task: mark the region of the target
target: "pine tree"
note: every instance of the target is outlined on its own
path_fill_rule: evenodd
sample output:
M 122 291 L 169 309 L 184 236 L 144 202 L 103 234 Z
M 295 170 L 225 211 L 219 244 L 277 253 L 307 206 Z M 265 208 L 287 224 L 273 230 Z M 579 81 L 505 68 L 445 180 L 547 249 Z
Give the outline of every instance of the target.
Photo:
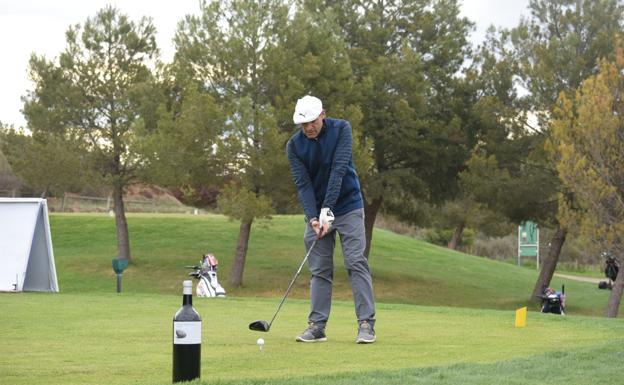
M 143 18 L 136 23 L 109 5 L 83 24 L 70 27 L 66 34 L 67 47 L 56 63 L 34 55 L 29 64 L 31 77 L 36 86 L 25 99 L 24 112 L 29 128 L 36 135 L 56 134 L 75 138 L 90 155 L 94 174 L 98 175 L 101 183 L 110 188 L 114 200 L 119 258 L 131 259 L 129 236 L 122 193 L 126 186 L 136 180 L 140 166 L 133 148 L 135 136 L 135 125 L 141 116 L 146 119 L 146 111 L 142 103 L 153 90 L 153 77 L 150 66 L 157 56 L 154 27 L 149 19 Z

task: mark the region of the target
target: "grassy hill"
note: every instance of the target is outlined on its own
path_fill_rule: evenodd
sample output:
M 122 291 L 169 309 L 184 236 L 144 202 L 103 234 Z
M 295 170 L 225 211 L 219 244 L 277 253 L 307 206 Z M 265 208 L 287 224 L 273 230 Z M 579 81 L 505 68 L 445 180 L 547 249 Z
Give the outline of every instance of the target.
M 220 263 L 219 278 L 230 296 L 273 297 L 281 296 L 304 255 L 302 238 L 304 224 L 301 216 L 280 216 L 254 223 L 249 247 L 242 288 L 232 288 L 227 283 L 238 233 L 238 223 L 221 216 L 191 216 L 130 214 L 128 219 L 133 256 L 133 263 L 123 276 L 124 292 L 176 294 L 187 273 L 183 266 L 196 263 L 204 252 L 214 252 Z M 370 260 L 376 297 L 379 302 L 509 310 L 526 304 L 537 277 L 535 270 L 460 253 L 376 228 Z M 60 288 L 64 292 L 109 292 L 115 289 L 115 280 L 110 261 L 116 254 L 114 219 L 104 215 L 82 214 L 53 214 L 50 219 Z M 609 293 L 598 290 L 595 284 L 578 282 L 554 278 L 551 285 L 558 288 L 565 283 L 569 314 L 602 315 Z M 350 286 L 343 265 L 341 251 L 337 246 L 334 298 L 346 300 L 351 298 Z M 307 274 L 302 274 L 291 294 L 293 298 L 305 299 L 308 295 Z M 538 305 L 529 304 L 535 311 Z

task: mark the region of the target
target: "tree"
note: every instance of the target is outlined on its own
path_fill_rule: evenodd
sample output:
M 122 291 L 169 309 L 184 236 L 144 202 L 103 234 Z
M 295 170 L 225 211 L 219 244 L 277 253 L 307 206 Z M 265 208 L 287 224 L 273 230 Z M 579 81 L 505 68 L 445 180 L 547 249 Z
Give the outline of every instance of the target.
M 2 148 L 6 146 L 6 138 L 7 132 L 13 127 L 6 126 L 0 121 L 0 193 L 6 193 L 10 191 L 14 194 L 19 187 L 21 186 L 21 182 L 18 177 L 13 174 L 11 166 L 6 156 L 3 152 Z
M 191 74 L 191 78 L 205 92 L 209 93 L 221 107 L 225 118 L 215 151 L 222 164 L 222 179 L 228 183 L 219 198 L 219 205 L 225 214 L 241 221 L 238 240 L 230 280 L 231 286 L 241 286 L 251 230 L 254 219 L 268 216 L 273 212 L 271 196 L 287 182 L 283 177 L 288 171 L 283 151 L 286 135 L 278 131 L 267 92 L 271 70 L 266 61 L 266 57 L 277 48 L 277 38 L 283 34 L 288 21 L 288 6 L 280 1 L 257 2 L 248 0 L 201 2 L 201 16 L 188 16 L 181 25 L 176 37 L 176 65 L 183 71 Z
M 454 188 L 446 196 L 447 201 L 437 205 L 439 214 L 433 222 L 434 226 L 447 226 L 445 230 L 451 229 L 448 246 L 455 249 L 461 241 L 463 229 L 469 226 L 491 235 L 499 235 L 506 229 L 513 208 L 518 206 L 518 198 L 527 199 L 522 194 L 512 194 L 521 183 L 517 183 L 510 175 L 508 169 L 503 173 L 497 172 L 499 161 L 504 164 L 517 163 L 520 148 L 527 145 L 522 134 L 522 118 L 518 117 L 517 96 L 513 81 L 514 65 L 505 54 L 507 47 L 499 45 L 493 29 L 488 34 L 485 43 L 472 53 L 470 65 L 463 71 L 463 77 L 455 80 L 453 90 L 448 100 L 449 107 L 454 113 L 466 138 L 462 146 L 455 149 L 456 159 L 463 162 L 460 169 L 454 168 L 455 172 L 459 172 L 458 181 L 451 184 Z M 513 199 L 506 199 L 513 195 Z
M 162 93 L 153 95 L 153 99 L 158 99 L 157 118 L 155 124 L 141 121 L 138 126 L 140 140 L 137 149 L 144 166 L 142 178 L 156 184 L 181 191 L 183 201 L 197 207 L 206 206 L 213 202 L 204 198 L 201 193 L 209 188 L 222 185 L 224 165 L 216 150 L 226 119 L 225 115 L 212 96 L 199 90 L 196 84 L 190 83 L 183 78 L 175 78 L 171 73 L 172 68 L 168 68 L 163 73 Z
M 7 159 L 2 150 L 3 142 L 0 138 L 0 173 L 5 174 L 3 173 L 7 173 L 11 171 L 9 163 Z M 0 121 L 0 133 L 4 133 L 4 127 Z
M 620 46 L 614 62 L 602 61 L 598 73 L 584 81 L 573 97 L 569 97 L 563 92 L 554 111 L 556 117 L 553 123 L 551 148 L 555 156 L 557 169 L 563 185 L 574 195 L 573 201 L 562 196 L 560 200 L 560 221 L 568 228 L 579 227 L 581 232 L 594 242 L 598 250 L 607 250 L 620 259 L 624 253 L 624 164 L 624 101 L 622 97 L 624 89 L 624 51 Z M 620 269 L 611 292 L 605 313 L 607 317 L 617 317 L 624 286 L 624 271 Z
M 617 0 L 594 1 L 586 0 L 532 0 L 528 6 L 532 15 L 511 32 L 511 41 L 514 47 L 514 59 L 518 64 L 518 79 L 522 87 L 530 92 L 523 100 L 525 113 L 530 112 L 537 117 L 537 125 L 527 125 L 527 130 L 532 131 L 537 139 L 526 156 L 536 160 L 531 167 L 551 170 L 543 175 L 550 175 L 549 180 L 544 180 L 545 183 L 556 186 L 554 190 L 564 193 L 551 160 L 545 155 L 543 143 L 550 136 L 552 111 L 557 97 L 561 92 L 572 94 L 584 79 L 596 73 L 598 60 L 603 57 L 612 57 L 615 45 L 615 37 L 622 29 L 624 17 L 624 6 Z M 551 249 L 541 269 L 531 297 L 537 299 L 549 284 L 555 269 L 568 229 L 556 220 L 557 205 L 551 205 L 552 209 L 550 217 L 555 223 L 557 229 L 551 241 Z M 556 196 L 546 197 L 546 201 L 556 201 Z
M 258 111 L 254 109 L 252 99 L 242 98 L 236 108 L 237 116 L 230 124 L 227 131 L 228 138 L 220 149 L 222 155 L 231 160 L 226 167 L 226 174 L 231 181 L 219 199 L 219 205 L 225 214 L 241 221 L 234 263 L 230 276 L 230 285 L 241 286 L 243 282 L 243 274 L 252 222 L 256 218 L 269 218 L 274 211 L 271 198 L 273 190 L 283 188 L 290 178 L 283 178 L 288 175 L 288 166 L 282 149 L 287 137 L 278 131 L 270 109 Z
M 108 6 L 98 12 L 94 18 L 88 18 L 83 27 L 76 25 L 69 28 L 66 34 L 67 47 L 56 64 L 42 57 L 32 56 L 29 64 L 31 77 L 36 86 L 25 99 L 24 111 L 28 124 L 34 135 L 40 133 L 74 134 L 91 156 L 94 168 L 102 183 L 111 189 L 115 206 L 118 252 L 119 258 L 131 259 L 129 238 L 123 198 L 123 188 L 137 179 L 139 166 L 133 148 L 135 141 L 135 125 L 141 115 L 145 121 L 148 106 L 141 105 L 154 90 L 153 78 L 149 65 L 157 56 L 154 27 L 149 19 L 143 18 L 137 23 L 131 21 L 115 8 Z
M 589 0 L 531 0 L 529 4 L 530 17 L 521 21 L 518 27 L 511 31 L 511 40 L 513 44 L 515 57 L 519 66 L 519 84 L 529 92 L 526 98 L 527 106 L 539 119 L 539 125 L 534 130 L 548 131 L 552 109 L 561 91 L 573 93 L 583 80 L 597 72 L 599 59 L 605 57 L 613 57 L 615 46 L 614 37 L 621 31 L 624 21 L 624 5 L 618 0 L 593 1 Z
M 508 42 L 508 32 L 490 29 L 484 43 L 473 57 L 473 63 L 467 72 L 466 80 L 469 99 L 465 104 L 468 108 L 465 119 L 472 126 L 476 136 L 476 141 L 464 169 L 460 174 L 460 192 L 485 209 L 490 214 L 494 213 L 501 218 L 495 222 L 519 222 L 530 219 L 543 223 L 548 220 L 556 207 L 550 199 L 556 194 L 556 187 L 552 184 L 553 175 L 548 168 L 539 166 L 545 162 L 544 153 L 536 150 L 541 148 L 541 137 L 526 129 L 527 113 L 524 109 L 526 102 L 519 97 L 514 80 L 519 69 Z
M 60 134 L 28 135 L 20 130 L 7 130 L 3 135 L 3 139 L 0 145 L 7 154 L 12 170 L 23 179 L 26 184 L 36 191 L 39 191 L 42 198 L 46 198 L 50 194 L 61 195 L 68 191 L 76 191 L 88 184 L 91 176 L 89 167 L 85 167 L 88 163 L 88 157 L 85 151 L 75 142 Z
M 459 16 L 459 7 L 456 0 L 432 1 L 427 0 L 407 1 L 368 0 L 364 1 L 331 1 L 311 0 L 305 2 L 305 7 L 320 15 L 330 9 L 342 31 L 357 85 L 353 100 L 361 106 L 363 134 L 372 149 L 373 165 L 362 178 L 365 202 L 366 256 L 370 253 L 373 229 L 376 217 L 384 202 L 391 203 L 387 206 L 406 217 L 405 208 L 419 206 L 406 200 L 420 200 L 440 202 L 456 192 L 457 174 L 467 157 L 466 147 L 470 148 L 468 135 L 463 129 L 460 119 L 449 102 L 456 88 L 456 78 L 469 51 L 466 37 L 471 26 L 469 21 Z M 391 193 L 402 198 L 403 202 L 392 202 L 386 198 Z M 410 215 L 412 222 L 420 215 L 418 210 Z

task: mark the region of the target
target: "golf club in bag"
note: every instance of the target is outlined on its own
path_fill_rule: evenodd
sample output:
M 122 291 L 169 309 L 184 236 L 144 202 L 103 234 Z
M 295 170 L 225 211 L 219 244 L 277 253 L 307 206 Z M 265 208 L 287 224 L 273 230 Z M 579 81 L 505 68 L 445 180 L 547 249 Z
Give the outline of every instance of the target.
M 562 289 L 560 293 L 554 289 L 550 288 L 546 288 L 542 297 L 542 304 L 541 313 L 551 313 L 556 314 L 565 315 L 565 287 L 566 286 L 562 285 Z
M 199 280 L 196 289 L 196 293 L 197 297 L 225 297 L 226 293 L 223 287 L 218 283 L 217 272 L 218 261 L 214 255 L 209 253 L 204 255 L 202 258 L 200 266 L 186 266 L 197 270 L 188 274 Z
M 272 324 L 280 310 L 292 287 L 294 283 L 301 271 L 317 241 L 315 239 L 303 260 L 289 285 L 271 321 L 267 323 L 266 321 L 260 320 L 255 321 L 249 324 L 249 329 L 255 331 L 268 332 L 270 329 Z

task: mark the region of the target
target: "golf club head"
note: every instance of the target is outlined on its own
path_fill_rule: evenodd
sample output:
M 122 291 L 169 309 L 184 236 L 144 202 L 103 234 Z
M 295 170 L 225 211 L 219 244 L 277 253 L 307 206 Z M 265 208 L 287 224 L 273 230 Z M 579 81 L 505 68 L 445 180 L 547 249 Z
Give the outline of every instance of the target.
M 262 320 L 258 320 L 253 322 L 249 324 L 249 329 L 255 331 L 268 332 L 270 328 L 270 326 L 267 322 Z

